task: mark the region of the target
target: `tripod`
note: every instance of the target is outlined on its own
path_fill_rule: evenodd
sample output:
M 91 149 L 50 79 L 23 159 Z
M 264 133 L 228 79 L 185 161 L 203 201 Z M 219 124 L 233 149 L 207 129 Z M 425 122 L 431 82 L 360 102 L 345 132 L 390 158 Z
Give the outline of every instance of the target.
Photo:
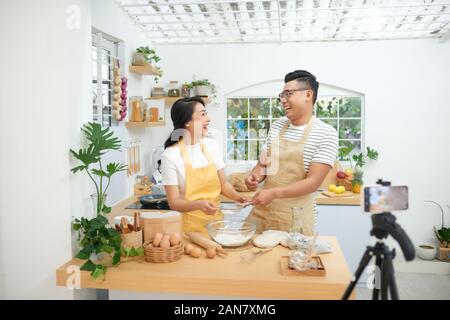
M 373 228 L 369 233 L 375 236 L 378 240 L 375 246 L 368 246 L 353 277 L 342 298 L 343 300 L 347 300 L 352 292 L 362 273 L 374 255 L 376 258 L 375 263 L 376 267 L 375 274 L 375 286 L 373 290 L 372 300 L 378 300 L 381 289 L 381 300 L 388 300 L 388 289 L 392 300 L 397 300 L 399 299 L 395 277 L 395 273 L 393 265 L 393 260 L 395 256 L 395 249 L 390 250 L 388 246 L 384 244 L 384 239 L 391 235 L 398 241 L 407 261 L 414 259 L 415 253 L 414 246 L 402 228 L 395 222 L 396 218 L 389 212 L 372 215 L 372 220 Z M 381 287 L 377 282 L 377 272 L 380 271 Z

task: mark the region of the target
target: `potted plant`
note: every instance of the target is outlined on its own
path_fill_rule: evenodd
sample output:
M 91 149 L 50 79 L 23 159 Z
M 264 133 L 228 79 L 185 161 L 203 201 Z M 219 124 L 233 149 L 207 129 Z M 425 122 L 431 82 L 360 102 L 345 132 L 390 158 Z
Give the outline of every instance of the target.
M 447 261 L 450 261 L 450 228 L 444 226 L 444 212 L 442 206 L 438 203 L 434 201 L 428 200 L 424 202 L 432 203 L 436 205 L 440 208 L 441 212 L 441 228 L 437 230 L 435 226 L 433 229 L 436 237 L 439 242 L 439 259 Z M 449 204 L 447 207 L 450 208 Z
M 207 96 L 211 93 L 215 99 L 217 91 L 216 86 L 207 79 L 203 79 L 197 80 L 196 81 L 195 76 L 193 80 L 189 85 L 189 89 L 193 89 L 194 91 L 194 95 L 199 96 Z
M 132 64 L 138 66 L 144 66 L 152 64 L 152 62 L 157 63 L 160 61 L 160 57 L 156 54 L 156 50 L 147 46 L 142 46 L 138 48 L 137 48 L 134 54 L 133 55 L 133 59 Z
M 105 204 L 107 192 L 112 176 L 117 173 L 127 169 L 126 165 L 119 163 L 108 163 L 105 170 L 102 163 L 102 156 L 110 150 L 119 150 L 121 146 L 121 142 L 118 138 L 113 136 L 113 132 L 108 128 L 103 129 L 100 124 L 90 122 L 82 126 L 81 130 L 88 143 L 87 148 L 82 148 L 77 152 L 71 149 L 70 152 L 82 164 L 70 169 L 74 173 L 84 171 L 94 183 L 96 194 L 90 196 L 94 199 L 95 217 L 91 219 L 83 218 L 74 220 L 73 229 L 78 232 L 78 236 L 80 241 L 80 250 L 76 256 L 76 258 L 87 260 L 81 267 L 80 270 L 90 271 L 93 278 L 98 278 L 105 275 L 109 257 L 112 261 L 112 265 L 117 265 L 120 263 L 121 245 L 122 240 L 119 232 L 111 227 L 106 216 L 112 209 Z M 96 176 L 97 180 L 93 177 Z
M 373 160 L 377 160 L 379 155 L 378 151 L 369 147 L 366 148 L 366 153 L 362 152 L 358 154 L 353 154 L 351 157 L 350 155 L 354 148 L 353 144 L 351 144 L 340 148 L 339 153 L 341 159 L 349 161 L 351 168 L 349 168 L 344 171 L 337 171 L 338 184 L 345 186 L 346 190 L 351 191 L 355 193 L 360 193 L 361 187 L 363 184 L 363 171 L 362 169 L 366 163 L 368 159 Z M 355 165 L 353 168 L 352 159 L 355 161 Z

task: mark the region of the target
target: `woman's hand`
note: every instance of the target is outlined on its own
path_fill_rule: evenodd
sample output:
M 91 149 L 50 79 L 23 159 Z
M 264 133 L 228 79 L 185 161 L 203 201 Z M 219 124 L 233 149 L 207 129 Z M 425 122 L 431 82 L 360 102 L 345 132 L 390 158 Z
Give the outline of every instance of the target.
M 210 202 L 205 200 L 200 200 L 202 201 L 197 201 L 198 209 L 199 210 L 203 211 L 205 214 L 209 215 L 213 215 L 220 209 L 214 205 L 214 204 Z
M 244 196 L 242 196 L 238 195 L 238 197 L 234 199 L 234 201 L 242 204 L 249 202 L 251 202 Z
M 251 201 L 254 206 L 260 205 L 263 206 L 270 204 L 275 197 L 275 192 L 272 190 L 274 189 L 263 189 L 265 190 L 258 191 L 254 196 Z

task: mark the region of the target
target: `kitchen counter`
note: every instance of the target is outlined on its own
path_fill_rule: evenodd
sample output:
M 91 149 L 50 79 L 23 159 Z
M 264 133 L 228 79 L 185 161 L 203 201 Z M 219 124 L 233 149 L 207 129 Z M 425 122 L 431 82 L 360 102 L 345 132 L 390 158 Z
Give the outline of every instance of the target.
M 350 272 L 336 237 L 319 237 L 332 242 L 333 253 L 320 255 L 327 272 L 325 276 L 313 276 L 295 275 L 283 276 L 280 272 L 280 257 L 288 255 L 289 250 L 279 245 L 271 251 L 259 257 L 251 264 L 244 264 L 240 262 L 240 254 L 245 251 L 230 251 L 227 257 L 218 256 L 213 259 L 208 259 L 204 256 L 198 259 L 183 255 L 179 261 L 164 264 L 148 263 L 143 260 L 125 262 L 116 267 L 108 268 L 105 281 L 92 280 L 89 272 L 81 271 L 80 288 L 90 288 L 127 291 L 170 293 L 210 296 L 279 299 L 340 299 L 352 276 Z M 77 259 L 72 259 L 56 270 L 58 286 L 66 286 L 67 280 L 71 275 L 67 273 L 68 268 L 82 265 L 85 261 Z

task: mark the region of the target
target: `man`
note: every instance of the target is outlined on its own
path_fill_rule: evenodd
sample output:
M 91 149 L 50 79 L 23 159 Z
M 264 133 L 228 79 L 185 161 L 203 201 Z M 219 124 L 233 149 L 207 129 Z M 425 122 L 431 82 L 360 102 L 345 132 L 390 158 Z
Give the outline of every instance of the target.
M 319 85 L 315 76 L 305 70 L 297 70 L 286 75 L 284 80 L 285 84 L 279 98 L 284 108 L 286 117 L 279 119 L 273 123 L 258 163 L 244 181 L 250 190 L 255 191 L 259 183 L 265 181 L 263 189 L 257 192 L 251 201 L 254 207 L 247 220 L 257 223 L 257 231 L 261 232 L 265 230 L 289 230 L 292 220 L 292 208 L 297 207 L 302 208 L 301 221 L 304 235 L 314 235 L 316 212 L 314 194 L 336 162 L 338 151 L 338 139 L 336 129 L 313 116 L 313 107 L 317 98 Z

